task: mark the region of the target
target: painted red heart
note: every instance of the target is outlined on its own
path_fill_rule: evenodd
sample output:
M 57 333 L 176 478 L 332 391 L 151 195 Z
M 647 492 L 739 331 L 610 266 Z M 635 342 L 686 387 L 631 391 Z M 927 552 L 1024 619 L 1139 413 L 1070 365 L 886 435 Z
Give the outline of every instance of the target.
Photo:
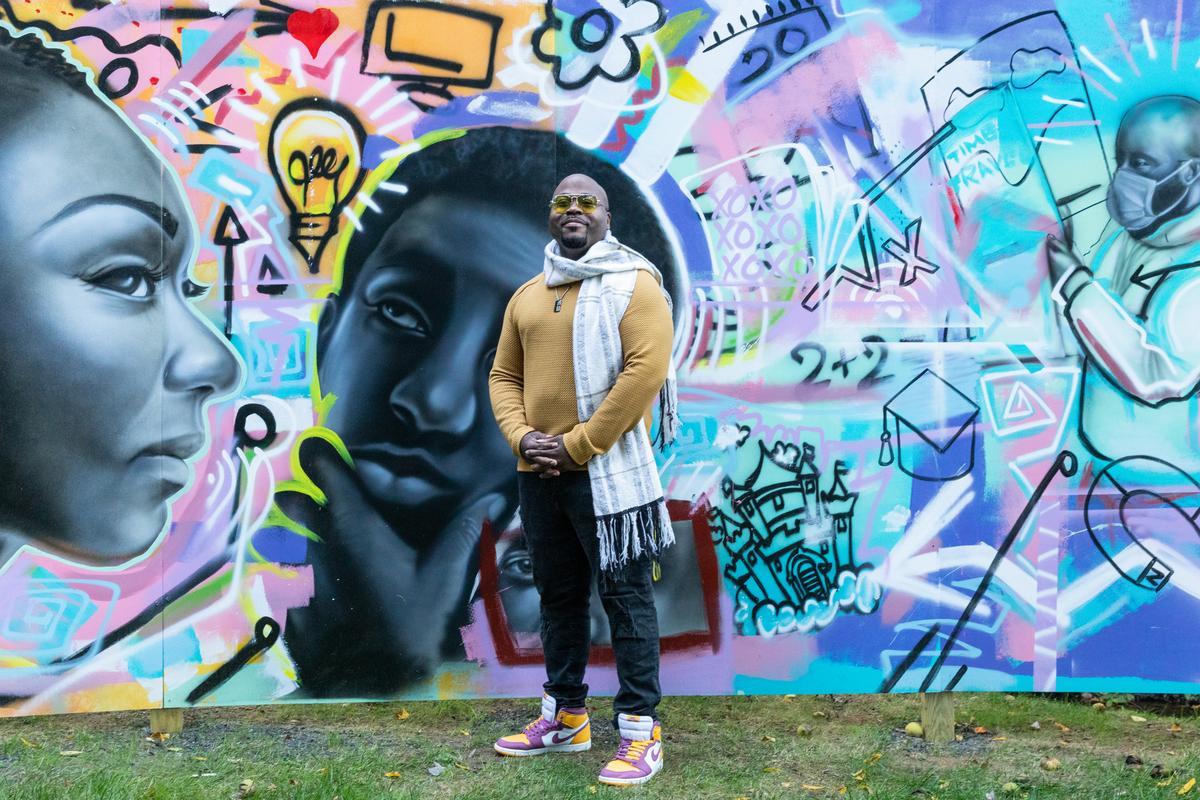
M 296 39 L 305 45 L 313 58 L 315 58 L 321 46 L 338 27 L 338 21 L 336 15 L 330 10 L 323 8 L 319 8 L 312 12 L 300 10 L 292 12 L 287 18 L 287 30 Z

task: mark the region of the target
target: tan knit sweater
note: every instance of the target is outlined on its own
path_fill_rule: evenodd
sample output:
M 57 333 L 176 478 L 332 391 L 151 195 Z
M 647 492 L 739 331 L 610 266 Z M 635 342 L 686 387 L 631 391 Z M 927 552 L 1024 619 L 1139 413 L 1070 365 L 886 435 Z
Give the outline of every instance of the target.
M 653 275 L 639 269 L 634 291 L 619 327 L 625 364 L 610 392 L 588 422 L 581 423 L 577 414 L 572 337 L 578 282 L 557 287 L 557 294 L 564 296 L 560 313 L 553 312 L 556 295 L 540 274 L 517 289 L 507 307 L 489 383 L 491 402 L 498 425 L 519 460 L 518 470 L 531 472 L 531 466 L 519 453 L 520 440 L 534 430 L 550 435 L 564 434 L 564 448 L 575 461 L 584 465 L 592 456 L 605 453 L 643 418 L 649 431 L 654 403 L 667 375 L 673 336 L 671 313 Z

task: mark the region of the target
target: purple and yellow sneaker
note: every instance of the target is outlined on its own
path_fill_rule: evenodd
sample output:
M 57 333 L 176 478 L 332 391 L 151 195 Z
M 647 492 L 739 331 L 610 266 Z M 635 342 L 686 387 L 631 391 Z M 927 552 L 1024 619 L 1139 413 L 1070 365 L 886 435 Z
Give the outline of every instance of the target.
M 599 774 L 599 783 L 621 786 L 645 783 L 662 769 L 663 759 L 660 723 L 652 717 L 625 714 L 618 715 L 618 727 L 621 739 L 617 753 Z
M 591 746 L 589 717 L 586 708 L 569 708 L 556 709 L 556 701 L 548 695 L 543 695 L 541 716 L 526 726 L 521 733 L 502 737 L 495 742 L 494 749 L 502 755 L 523 757 L 555 752 L 577 752 L 589 750 Z

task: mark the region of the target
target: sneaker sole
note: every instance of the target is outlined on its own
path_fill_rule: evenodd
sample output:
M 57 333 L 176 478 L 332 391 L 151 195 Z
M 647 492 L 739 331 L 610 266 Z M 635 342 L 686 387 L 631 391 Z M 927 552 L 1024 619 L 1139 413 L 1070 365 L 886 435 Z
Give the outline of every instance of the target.
M 590 739 L 584 743 L 556 745 L 527 750 L 510 749 L 494 743 L 494 750 L 501 755 L 513 757 L 529 757 L 553 753 L 569 753 L 586 751 L 590 749 L 592 744 Z
M 599 776 L 598 781 L 603 784 L 614 786 L 630 786 L 637 785 L 648 782 L 658 774 L 662 769 L 661 763 L 659 767 L 649 774 L 641 777 L 624 779 Z

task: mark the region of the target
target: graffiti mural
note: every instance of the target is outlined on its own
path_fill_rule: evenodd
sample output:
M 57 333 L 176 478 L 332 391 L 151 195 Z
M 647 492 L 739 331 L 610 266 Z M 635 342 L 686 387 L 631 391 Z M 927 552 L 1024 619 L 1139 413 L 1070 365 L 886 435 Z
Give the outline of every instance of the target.
M 1200 302 L 1200 11 L 1181 0 L 1013 0 L 967 7 L 947 0 L 341 0 L 337 2 L 0 0 L 0 271 L 9 301 L 0 332 L 0 715 L 292 701 L 537 695 L 541 683 L 540 610 L 518 516 L 515 460 L 492 418 L 486 382 L 508 297 L 541 268 L 549 192 L 564 174 L 585 172 L 608 190 L 615 234 L 659 266 L 673 301 L 682 430 L 659 460 L 676 537 L 656 584 L 665 686 L 671 694 L 930 691 L 1188 691 L 1199 680 L 1200 646 L 1187 627 L 1200 605 L 1200 348 L 1189 332 Z M 592 689 L 615 688 L 610 635 L 595 602 Z

